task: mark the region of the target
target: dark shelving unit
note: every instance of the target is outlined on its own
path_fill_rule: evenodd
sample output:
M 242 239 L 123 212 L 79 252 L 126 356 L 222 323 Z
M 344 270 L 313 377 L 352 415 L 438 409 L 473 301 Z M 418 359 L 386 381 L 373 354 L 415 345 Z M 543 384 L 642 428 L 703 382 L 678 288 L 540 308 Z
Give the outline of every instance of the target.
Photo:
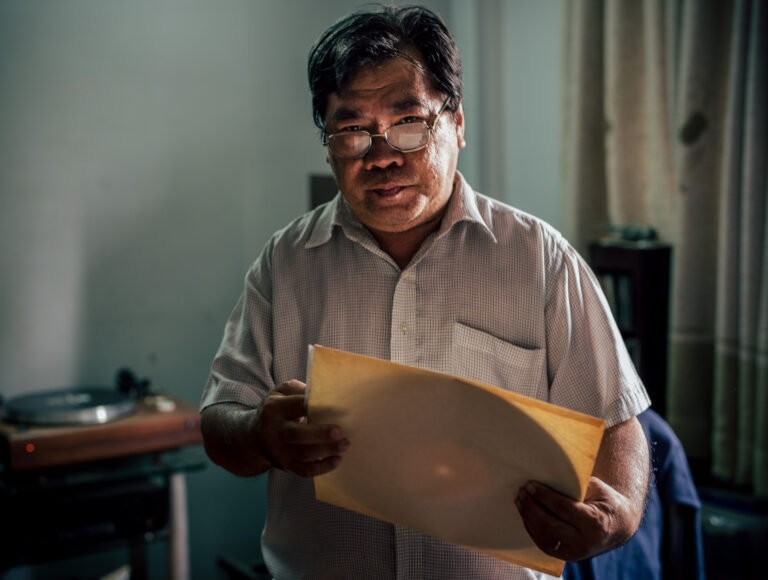
M 666 390 L 671 246 L 655 241 L 632 241 L 610 239 L 594 242 L 589 245 L 588 260 L 599 280 L 637 370 L 647 389 L 652 401 L 652 406 L 662 417 L 666 417 Z

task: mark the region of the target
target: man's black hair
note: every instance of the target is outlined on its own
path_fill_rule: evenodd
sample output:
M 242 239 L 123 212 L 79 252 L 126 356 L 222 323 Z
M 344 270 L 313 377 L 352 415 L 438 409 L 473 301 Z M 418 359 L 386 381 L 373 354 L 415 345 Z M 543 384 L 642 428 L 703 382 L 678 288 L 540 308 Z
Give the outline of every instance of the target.
M 405 58 L 424 70 L 436 90 L 448 97 L 447 110 L 456 111 L 462 99 L 462 71 L 460 58 L 453 38 L 441 18 L 426 8 L 415 6 L 398 7 L 378 5 L 372 9 L 353 13 L 336 22 L 315 43 L 310 51 L 308 63 L 308 72 L 312 101 L 314 122 L 323 130 L 329 94 L 340 93 L 358 70 L 364 67 L 378 64 L 392 58 Z M 415 51 L 418 62 L 406 53 Z

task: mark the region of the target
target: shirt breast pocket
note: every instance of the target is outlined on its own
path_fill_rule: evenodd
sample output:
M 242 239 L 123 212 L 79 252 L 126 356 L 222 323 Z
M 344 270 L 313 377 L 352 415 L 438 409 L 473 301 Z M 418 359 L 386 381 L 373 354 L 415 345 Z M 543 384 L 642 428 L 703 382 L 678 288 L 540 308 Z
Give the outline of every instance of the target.
M 461 323 L 454 323 L 452 337 L 452 371 L 455 375 L 538 399 L 547 400 L 547 387 L 545 369 L 545 354 L 542 348 L 532 349 L 522 347 L 500 339 L 486 332 L 475 329 Z

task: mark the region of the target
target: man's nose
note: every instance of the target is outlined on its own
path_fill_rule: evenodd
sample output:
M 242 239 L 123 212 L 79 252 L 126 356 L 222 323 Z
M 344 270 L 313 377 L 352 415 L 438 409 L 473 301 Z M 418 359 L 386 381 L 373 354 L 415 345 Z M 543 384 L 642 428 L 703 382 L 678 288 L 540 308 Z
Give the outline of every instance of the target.
M 364 160 L 366 169 L 379 168 L 385 168 L 393 165 L 402 166 L 404 162 L 404 154 L 391 147 L 387 141 L 384 135 L 373 135 L 372 140 L 371 149 L 365 154 Z

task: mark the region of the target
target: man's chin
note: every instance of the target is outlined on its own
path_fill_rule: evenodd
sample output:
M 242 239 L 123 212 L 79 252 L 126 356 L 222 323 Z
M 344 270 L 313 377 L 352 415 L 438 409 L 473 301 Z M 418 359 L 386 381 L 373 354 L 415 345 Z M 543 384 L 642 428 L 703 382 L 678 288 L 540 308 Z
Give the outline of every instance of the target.
M 406 210 L 402 208 L 390 208 L 386 210 L 378 210 L 374 212 L 368 212 L 368 215 L 362 220 L 364 224 L 370 228 L 384 233 L 393 234 L 405 232 L 419 225 L 420 219 L 420 213 Z
M 362 223 L 375 234 L 390 236 L 405 235 L 410 234 L 419 236 L 418 232 L 427 232 L 438 228 L 440 217 L 429 219 L 421 213 L 417 215 L 405 215 L 397 216 L 398 219 L 380 220 L 371 220 Z

